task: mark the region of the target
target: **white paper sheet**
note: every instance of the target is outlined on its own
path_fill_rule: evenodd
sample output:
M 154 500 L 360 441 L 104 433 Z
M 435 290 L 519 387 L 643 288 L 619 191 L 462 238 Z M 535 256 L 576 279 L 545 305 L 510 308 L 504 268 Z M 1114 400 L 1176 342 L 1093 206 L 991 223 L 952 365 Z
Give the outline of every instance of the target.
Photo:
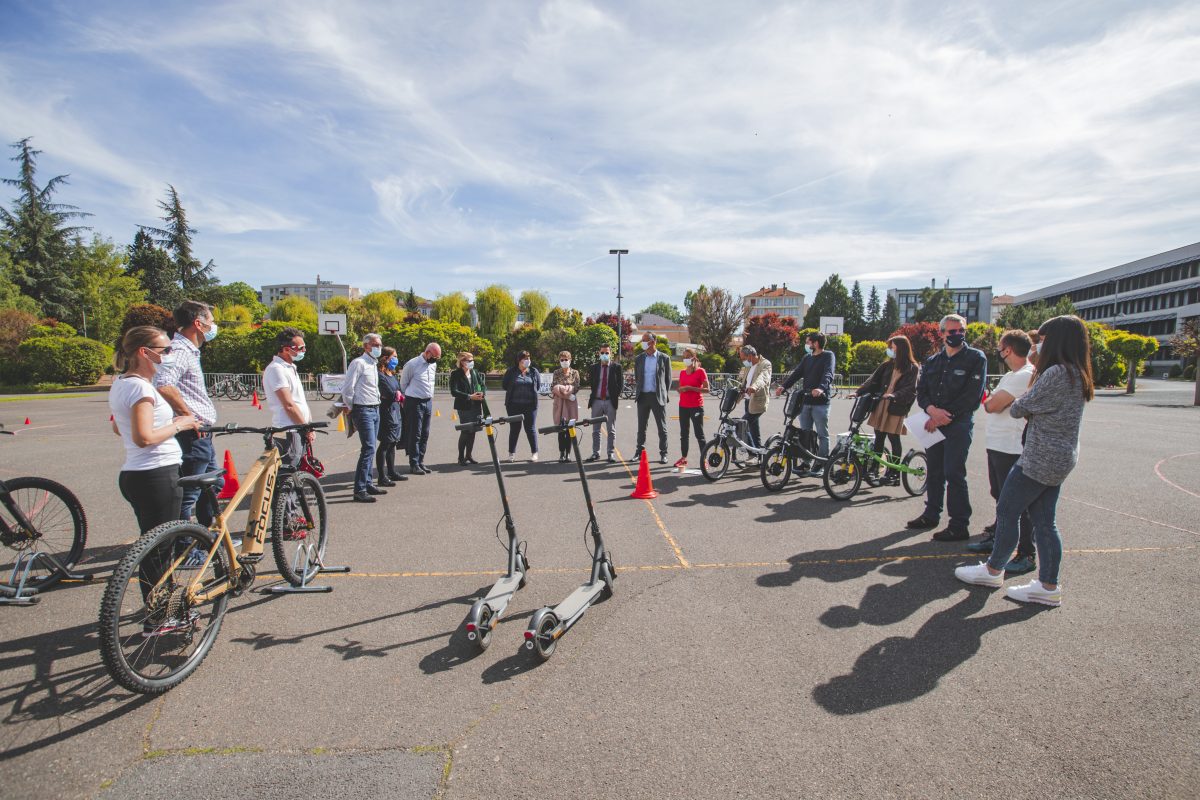
M 928 414 L 922 410 L 918 409 L 909 415 L 904 422 L 908 433 L 914 437 L 924 450 L 946 439 L 944 435 L 940 430 L 936 429 L 932 432 L 925 431 L 925 425 L 930 419 Z

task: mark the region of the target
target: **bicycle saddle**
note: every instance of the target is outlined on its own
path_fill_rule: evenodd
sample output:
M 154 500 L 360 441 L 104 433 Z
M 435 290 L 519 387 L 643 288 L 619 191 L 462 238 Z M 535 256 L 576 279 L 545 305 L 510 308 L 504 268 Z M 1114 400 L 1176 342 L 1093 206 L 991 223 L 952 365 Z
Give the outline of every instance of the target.
M 178 485 L 185 488 L 190 487 L 216 487 L 220 485 L 226 472 L 223 468 L 215 471 L 198 475 L 182 477 L 178 479 Z

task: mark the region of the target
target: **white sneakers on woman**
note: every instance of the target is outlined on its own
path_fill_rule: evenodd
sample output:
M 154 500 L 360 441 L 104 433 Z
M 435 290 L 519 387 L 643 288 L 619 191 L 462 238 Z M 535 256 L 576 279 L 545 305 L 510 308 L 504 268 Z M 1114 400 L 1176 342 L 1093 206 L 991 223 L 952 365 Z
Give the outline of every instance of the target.
M 1005 593 L 1008 598 L 1022 603 L 1036 603 L 1056 607 L 1060 606 L 1062 602 L 1061 585 L 1052 590 L 1048 589 L 1037 579 L 1026 584 L 1008 587 Z M 993 588 L 999 588 L 1003 585 L 1004 573 L 992 575 L 984 561 L 975 565 L 956 567 L 954 576 L 965 583 Z
M 975 565 L 958 567 L 955 570 L 955 577 L 968 584 L 984 586 L 990 588 L 999 588 L 1003 585 L 1004 577 L 1003 573 L 992 575 L 984 561 Z

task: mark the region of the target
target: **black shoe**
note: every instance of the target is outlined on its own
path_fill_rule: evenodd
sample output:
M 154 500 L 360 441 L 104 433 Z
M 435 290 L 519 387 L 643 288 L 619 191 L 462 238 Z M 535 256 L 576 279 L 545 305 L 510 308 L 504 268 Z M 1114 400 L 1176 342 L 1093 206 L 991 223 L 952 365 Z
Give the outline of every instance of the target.
M 971 553 L 988 554 L 992 553 L 994 542 L 994 536 L 988 535 L 978 541 L 967 545 L 966 550 Z
M 1036 561 L 1034 556 L 1018 556 L 1009 562 L 1005 567 L 1005 573 L 1009 575 L 1019 575 L 1031 572 L 1036 569 Z
M 385 477 L 381 476 L 377 479 L 377 485 L 387 487 L 395 486 L 395 482 Z
M 598 453 L 594 453 L 584 460 L 589 463 L 599 461 L 600 457 Z
M 398 482 L 406 481 L 408 478 L 407 476 L 400 474 L 394 471 L 390 471 L 387 476 L 391 481 Z
M 932 540 L 942 542 L 952 542 L 965 541 L 969 539 L 969 533 L 964 530 L 958 530 L 948 527 L 933 534 Z
M 996 530 L 996 522 L 994 521 L 983 528 L 983 533 L 990 535 L 994 535 Z
M 419 465 L 419 466 L 423 473 L 427 475 L 429 474 L 433 474 L 435 471 L 428 467 L 423 464 Z
M 418 465 L 410 465 L 410 474 L 417 475 L 424 475 L 425 473 L 422 468 Z
M 937 527 L 938 523 L 938 519 L 931 519 L 923 515 L 906 523 L 906 528 L 916 530 L 922 530 L 931 529 Z
M 466 464 L 470 464 L 472 465 L 480 463 L 473 458 L 474 457 L 469 456 L 468 455 L 465 459 Z
M 465 458 L 459 458 L 457 461 L 458 466 L 462 467 L 467 465 L 467 462 Z
M 376 498 L 365 492 L 356 492 L 353 496 L 353 501 L 364 503 L 376 503 Z
M 661 454 L 659 459 L 659 463 L 664 465 L 668 463 L 668 457 L 665 453 Z
M 379 496 L 386 495 L 387 492 L 374 486 L 368 486 L 365 492 L 369 495 L 375 496 Z

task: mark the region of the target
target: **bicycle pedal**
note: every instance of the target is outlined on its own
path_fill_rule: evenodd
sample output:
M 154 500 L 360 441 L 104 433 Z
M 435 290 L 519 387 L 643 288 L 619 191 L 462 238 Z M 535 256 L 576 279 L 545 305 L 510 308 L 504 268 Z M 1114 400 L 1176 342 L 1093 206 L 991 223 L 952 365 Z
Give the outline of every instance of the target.
M 237 560 L 239 564 L 257 564 L 262 560 L 264 553 L 248 553 L 238 555 Z

